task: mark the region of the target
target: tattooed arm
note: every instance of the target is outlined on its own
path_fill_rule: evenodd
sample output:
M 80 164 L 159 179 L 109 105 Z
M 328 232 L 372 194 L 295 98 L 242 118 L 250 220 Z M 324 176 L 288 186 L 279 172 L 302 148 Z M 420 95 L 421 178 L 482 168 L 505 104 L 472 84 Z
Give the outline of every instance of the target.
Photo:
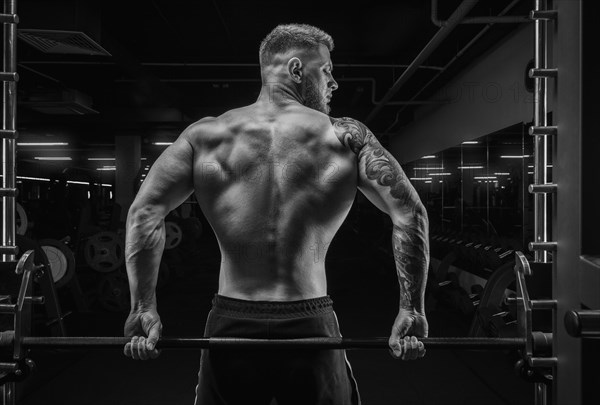
M 331 119 L 335 131 L 341 141 L 358 155 L 358 188 L 373 204 L 390 216 L 393 224 L 392 243 L 400 290 L 399 314 L 394 325 L 390 346 L 397 344 L 399 339 L 411 333 L 418 336 L 427 336 L 428 326 L 425 318 L 424 297 L 429 259 L 428 219 L 426 210 L 413 186 L 396 160 L 379 142 L 370 130 L 359 121 L 349 118 Z

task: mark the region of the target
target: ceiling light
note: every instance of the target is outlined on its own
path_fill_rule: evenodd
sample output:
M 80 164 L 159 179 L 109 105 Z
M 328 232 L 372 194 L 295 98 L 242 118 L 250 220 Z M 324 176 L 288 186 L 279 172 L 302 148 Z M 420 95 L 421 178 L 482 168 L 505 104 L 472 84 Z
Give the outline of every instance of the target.
M 482 169 L 485 167 L 481 166 L 459 166 L 458 169 Z
M 415 178 L 410 178 L 410 180 L 432 180 L 432 178 L 430 177 L 421 178 L 413 177 Z
M 531 156 L 529 155 L 502 155 L 499 157 L 504 158 L 514 158 L 518 159 L 523 158 L 527 158 Z
M 451 173 L 428 173 L 429 176 L 447 176 L 451 175 Z
M 467 144 L 479 144 L 479 141 L 466 141 L 461 143 L 464 145 Z
M 424 156 L 420 159 L 429 159 L 436 158 L 436 156 L 434 155 L 427 155 L 425 156 Z
M 490 180 L 497 179 L 497 177 L 493 176 L 484 176 L 480 177 L 474 177 L 474 179 L 481 180 Z
M 444 170 L 444 167 L 415 167 L 414 170 Z
M 18 141 L 17 146 L 68 146 L 69 144 L 65 142 L 19 142 Z
M 37 160 L 50 161 L 70 161 L 73 159 L 70 157 L 35 157 L 33 158 Z
M 155 145 L 160 146 L 167 146 L 173 144 L 173 142 L 154 142 L 151 144 Z
M 17 179 L 29 180 L 42 181 L 49 182 L 52 180 L 45 178 L 30 177 L 22 176 L 17 176 Z

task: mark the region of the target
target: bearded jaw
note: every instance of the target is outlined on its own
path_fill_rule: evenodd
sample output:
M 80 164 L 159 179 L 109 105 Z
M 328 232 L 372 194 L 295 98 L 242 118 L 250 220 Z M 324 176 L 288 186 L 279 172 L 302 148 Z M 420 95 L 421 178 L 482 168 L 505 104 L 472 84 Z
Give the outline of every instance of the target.
M 317 85 L 311 80 L 307 79 L 304 83 L 305 83 L 302 90 L 304 100 L 304 104 L 306 107 L 314 109 L 328 115 L 331 109 L 330 108 L 326 101 L 326 98 L 322 96 Z

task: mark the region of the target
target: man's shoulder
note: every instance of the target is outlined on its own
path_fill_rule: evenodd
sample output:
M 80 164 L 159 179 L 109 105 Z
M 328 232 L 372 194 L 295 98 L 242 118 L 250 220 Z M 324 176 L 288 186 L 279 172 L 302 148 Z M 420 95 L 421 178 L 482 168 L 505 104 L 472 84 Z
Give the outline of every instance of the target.
M 207 116 L 191 124 L 183 131 L 182 136 L 186 137 L 189 141 L 196 140 L 204 138 L 208 136 L 209 138 L 213 134 L 221 133 L 225 130 L 226 126 L 221 118 L 222 117 L 217 117 Z
M 344 145 L 348 146 L 354 153 L 358 154 L 367 141 L 368 137 L 372 134 L 368 128 L 361 122 L 353 118 L 347 117 L 334 118 L 329 116 L 330 122 L 334 129 L 336 135 Z

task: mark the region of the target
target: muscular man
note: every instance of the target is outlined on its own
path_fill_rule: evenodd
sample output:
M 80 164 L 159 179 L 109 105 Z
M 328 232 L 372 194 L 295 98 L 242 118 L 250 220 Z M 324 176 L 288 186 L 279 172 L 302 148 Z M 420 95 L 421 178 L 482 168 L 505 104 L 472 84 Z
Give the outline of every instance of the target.
M 155 162 L 130 209 L 127 217 L 126 258 L 131 294 L 131 311 L 125 325 L 125 335 L 133 337 L 124 350 L 126 355 L 138 359 L 154 358 L 159 354 L 155 347 L 162 330 L 155 292 L 158 269 L 165 241 L 164 217 L 194 193 L 217 238 L 222 254 L 218 290 L 206 323 L 205 336 L 259 338 L 340 337 L 340 331 L 327 290 L 324 254 L 351 207 L 357 188 L 394 221 L 392 240 L 400 289 L 399 311 L 392 327 L 389 344 L 393 357 L 409 360 L 424 356 L 424 346 L 416 337 L 427 337 L 428 326 L 424 310 L 424 293 L 429 256 L 427 212 L 395 158 L 383 148 L 368 127 L 351 118 L 330 119 L 328 103 L 338 86 L 332 75 L 333 66 L 329 55 L 334 43 L 329 35 L 313 26 L 293 24 L 277 26 L 262 42 L 259 53 L 263 87 L 256 103 L 193 123 Z M 352 372 L 343 350 L 283 351 L 209 350 L 202 352 L 196 398 L 196 404 L 269 404 L 274 396 L 280 405 L 347 404 L 360 403 Z

